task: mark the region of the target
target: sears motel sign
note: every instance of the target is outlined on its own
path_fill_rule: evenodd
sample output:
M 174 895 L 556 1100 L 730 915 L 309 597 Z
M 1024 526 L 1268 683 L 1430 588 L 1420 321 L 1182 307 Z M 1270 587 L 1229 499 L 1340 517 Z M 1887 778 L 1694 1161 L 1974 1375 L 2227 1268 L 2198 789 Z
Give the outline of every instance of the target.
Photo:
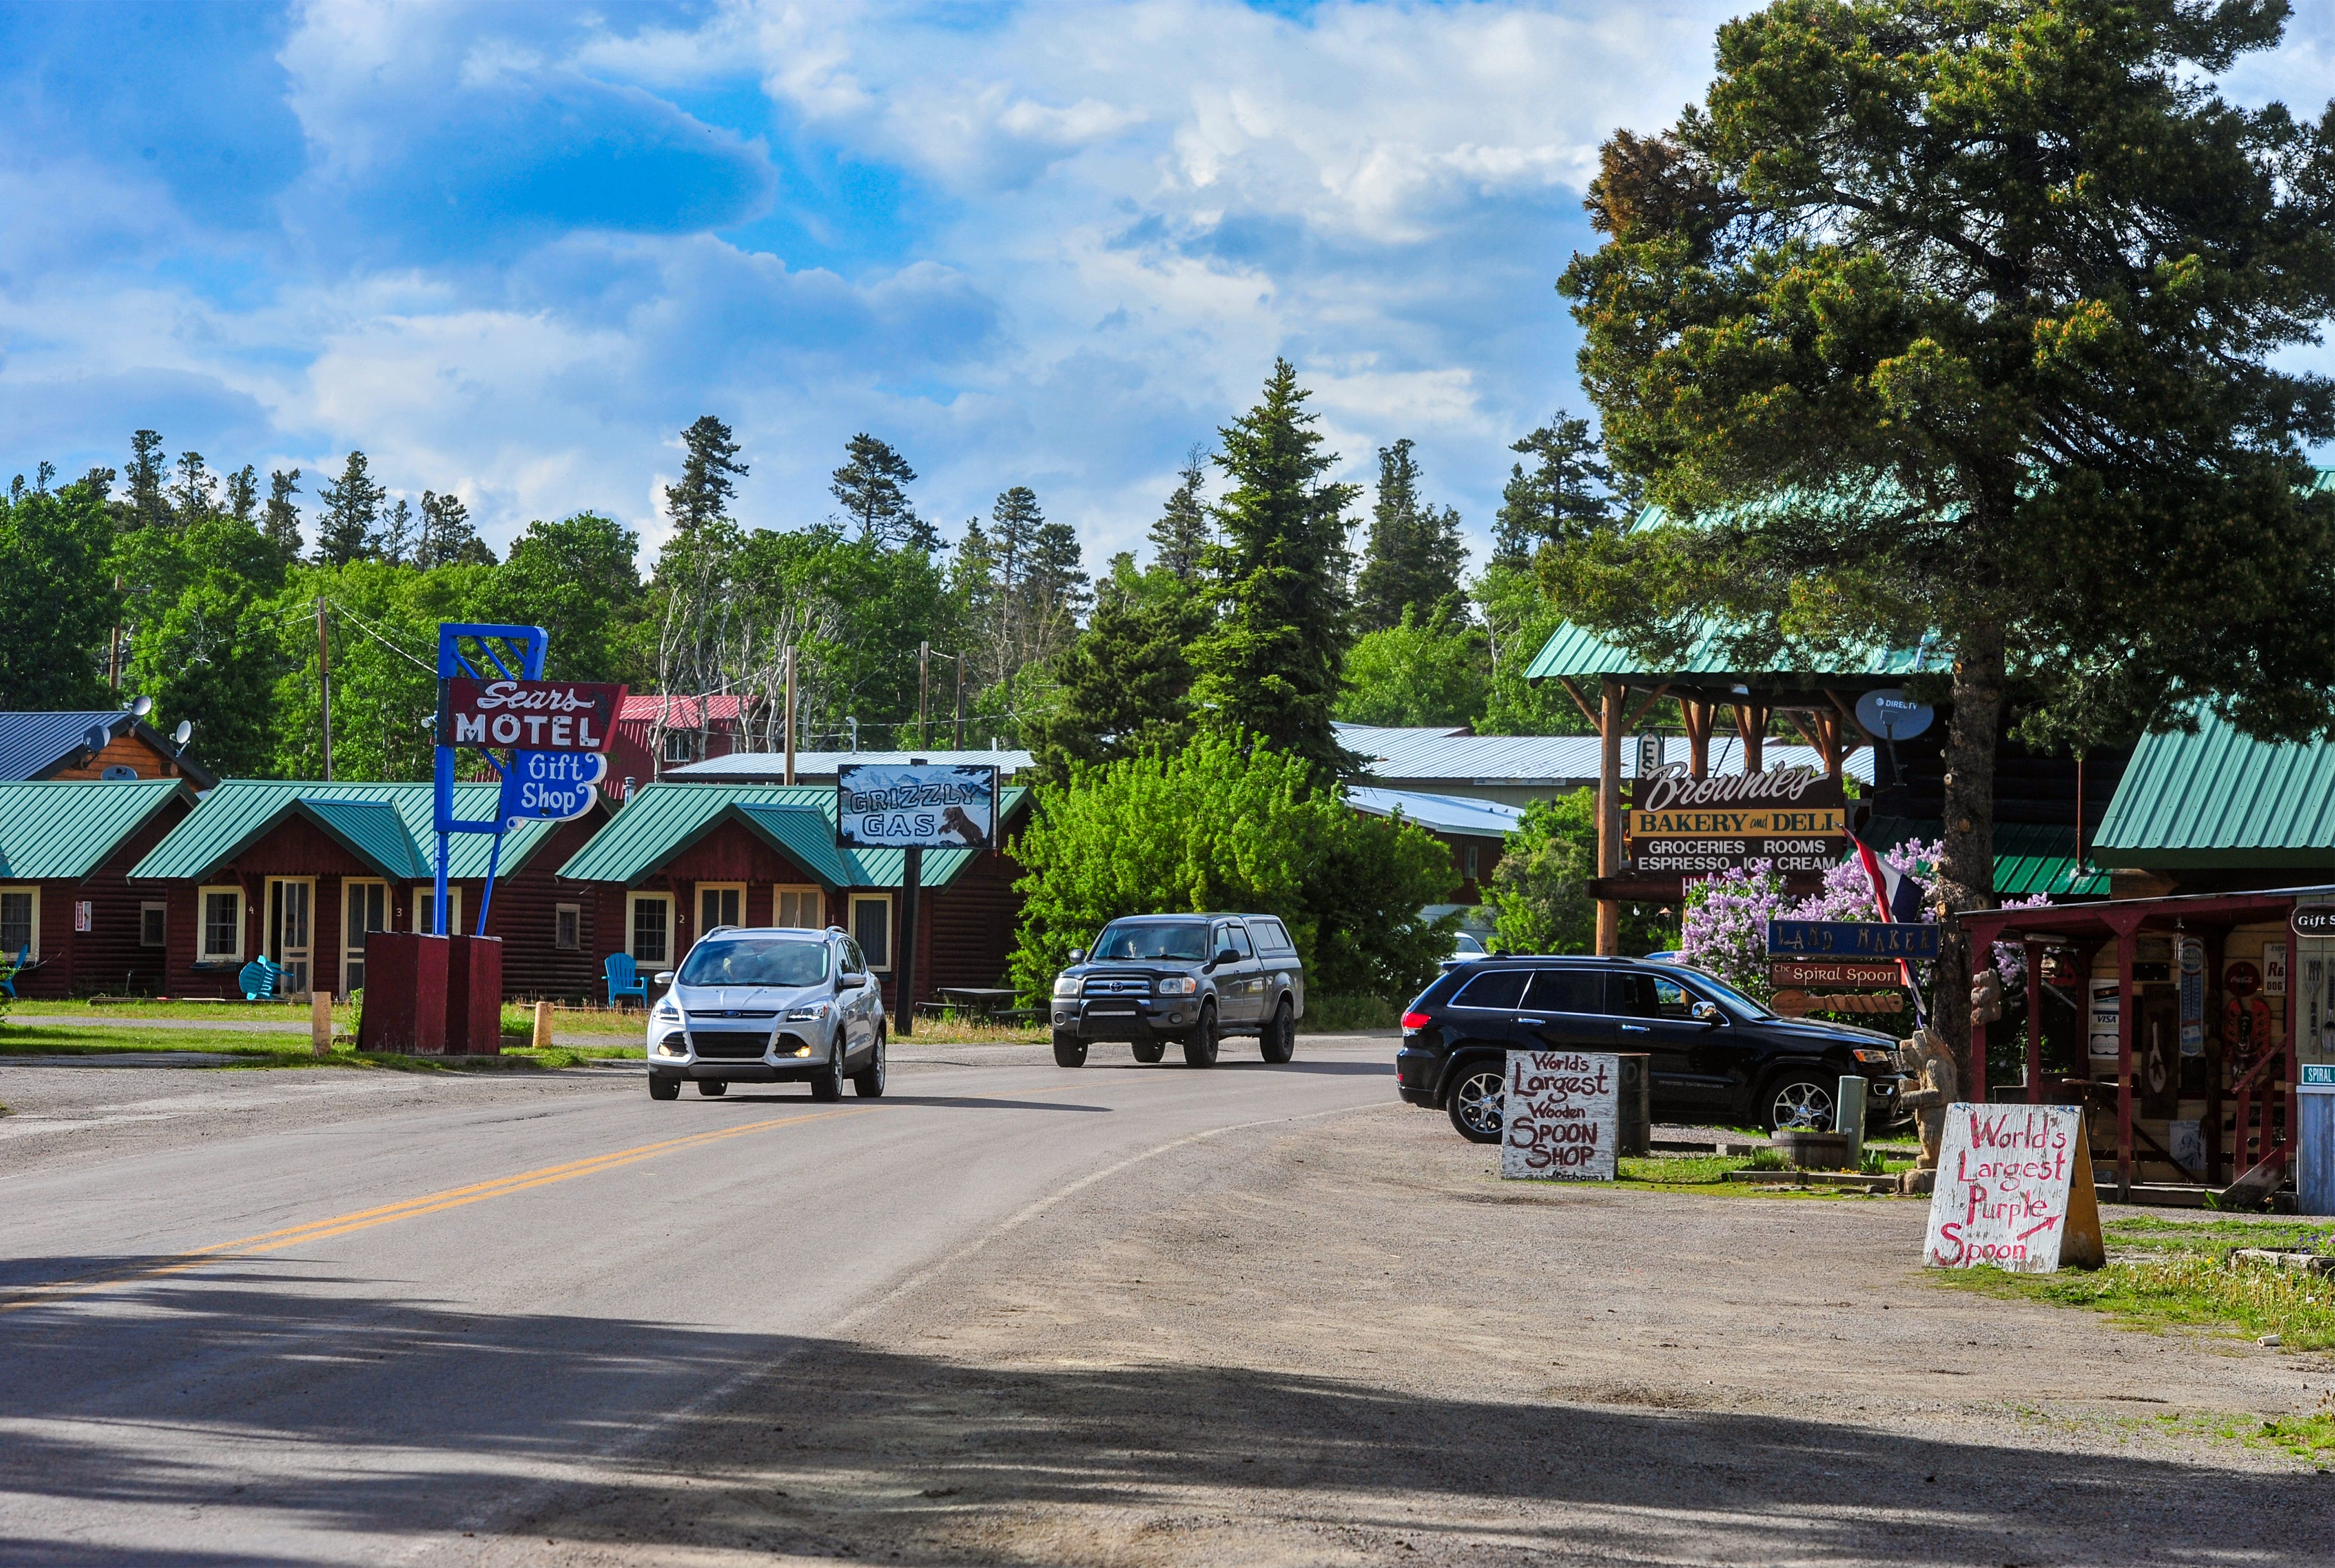
M 540 680 L 479 680 L 458 677 L 443 682 L 439 742 L 444 746 L 509 747 L 529 752 L 605 752 L 608 747 L 614 722 L 626 689 L 623 684 Z

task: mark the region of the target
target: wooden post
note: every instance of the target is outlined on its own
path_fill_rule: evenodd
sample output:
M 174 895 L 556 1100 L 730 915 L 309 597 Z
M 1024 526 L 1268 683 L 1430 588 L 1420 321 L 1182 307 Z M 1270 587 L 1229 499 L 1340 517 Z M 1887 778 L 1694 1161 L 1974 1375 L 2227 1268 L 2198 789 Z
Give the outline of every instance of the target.
M 898 1005 L 893 1032 L 904 1039 L 913 1036 L 918 977 L 916 963 L 919 918 L 922 847 L 911 845 L 903 850 L 903 895 L 894 967 L 897 981 Z
M 2129 1202 L 2133 1170 L 2133 1041 L 2136 1008 L 2133 992 L 2137 926 L 2134 924 L 2120 922 L 2117 930 L 2117 944 L 2118 1011 L 2117 1186 L 2118 1202 Z
M 1600 779 L 1597 800 L 1597 866 L 1600 878 L 1614 876 L 1619 869 L 1621 856 L 1619 809 L 1619 787 L 1623 704 L 1627 688 L 1620 682 L 1609 678 L 1602 680 L 1599 719 L 1600 750 Z M 1600 957 L 1619 955 L 1619 903 L 1607 897 L 1597 901 L 1595 951 Z
M 314 990 L 312 993 L 312 1045 L 314 1055 L 328 1056 L 333 1049 L 333 993 L 324 990 Z
M 783 699 L 784 747 L 783 782 L 790 787 L 796 783 L 796 772 L 797 654 L 794 647 L 790 646 L 785 652 L 783 672 L 784 685 Z
M 2031 940 L 2025 944 L 2028 1007 L 2026 1070 L 2027 1100 L 2030 1104 L 2042 1104 L 2041 1061 L 2041 1026 L 2044 992 L 2040 976 L 2041 945 Z
M 964 747 L 964 654 L 955 655 L 956 672 L 954 703 L 954 748 L 961 752 Z
M 1715 703 L 1684 698 L 1681 703 L 1681 714 L 1690 744 L 1690 773 L 1691 778 L 1700 779 L 1709 777 L 1709 748 L 1715 715 Z
M 1764 735 L 1768 715 L 1768 707 L 1749 696 L 1732 705 L 1743 750 L 1741 772 L 1747 776 L 1764 771 Z
M 538 1001 L 535 1003 L 531 1043 L 531 1050 L 547 1050 L 553 1043 L 553 1004 L 547 1001 Z
M 326 600 L 320 594 L 315 601 L 320 670 L 320 701 L 323 779 L 329 782 L 333 777 L 330 702 L 329 652 L 326 627 Z

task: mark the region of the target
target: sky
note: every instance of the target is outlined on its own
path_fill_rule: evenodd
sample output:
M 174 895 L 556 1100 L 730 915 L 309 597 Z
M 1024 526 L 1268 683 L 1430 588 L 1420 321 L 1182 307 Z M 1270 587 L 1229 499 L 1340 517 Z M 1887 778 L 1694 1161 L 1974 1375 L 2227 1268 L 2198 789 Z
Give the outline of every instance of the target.
M 799 528 L 830 515 L 828 477 L 856 431 L 890 440 L 919 473 L 911 497 L 950 538 L 1013 484 L 1079 529 L 1090 566 L 1141 543 L 1188 450 L 1252 404 L 1276 355 L 1294 363 L 1347 479 L 1371 479 L 1380 446 L 1413 439 L 1431 500 L 1457 507 L 1480 554 L 1517 439 L 1561 408 L 1587 411 L 1574 366 L 1579 339 L 1553 286 L 1572 253 L 1594 244 L 1579 203 L 1600 142 L 1617 127 L 1657 131 L 1708 82 L 1714 28 L 1749 0 L 1545 0 L 1539 4 L 99 4 L 0 5 L 0 466 L 123 467 L 137 427 L 225 469 L 301 468 L 305 504 L 355 446 L 395 494 L 455 490 L 499 550 L 530 519 L 597 509 L 640 529 L 652 558 L 684 425 L 709 412 L 732 425 L 751 468 L 733 508 L 750 526 Z M 2233 97 L 2317 105 L 2335 88 L 2335 2 L 2301 0 L 2286 46 L 2232 74 Z

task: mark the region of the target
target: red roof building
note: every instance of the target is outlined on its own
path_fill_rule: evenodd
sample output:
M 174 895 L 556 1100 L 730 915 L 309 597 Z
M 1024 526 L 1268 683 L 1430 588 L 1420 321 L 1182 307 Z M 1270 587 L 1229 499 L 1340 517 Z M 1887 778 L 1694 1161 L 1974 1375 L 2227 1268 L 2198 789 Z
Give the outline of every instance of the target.
M 627 799 L 633 789 L 657 779 L 673 769 L 745 750 L 744 727 L 753 711 L 748 700 L 726 693 L 704 697 L 674 694 L 631 693 L 622 702 L 611 743 L 604 792 L 618 802 Z

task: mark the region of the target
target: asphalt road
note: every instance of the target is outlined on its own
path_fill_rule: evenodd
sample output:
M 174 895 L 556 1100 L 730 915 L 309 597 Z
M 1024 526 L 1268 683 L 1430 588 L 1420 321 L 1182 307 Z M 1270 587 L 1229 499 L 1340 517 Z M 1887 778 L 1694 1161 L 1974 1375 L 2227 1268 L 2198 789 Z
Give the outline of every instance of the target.
M 13 1564 L 406 1562 L 548 1506 L 567 1484 L 624 1468 L 677 1418 L 730 1399 L 873 1314 L 947 1288 L 951 1270 L 1075 1195 L 1139 1184 L 1146 1161 L 1211 1140 L 1386 1104 L 1391 1096 L 1388 1041 L 1306 1037 L 1294 1064 L 1267 1068 L 1240 1041 L 1216 1071 L 1106 1064 L 1071 1074 L 1020 1048 L 910 1048 L 898 1053 L 887 1099 L 817 1106 L 793 1085 L 653 1104 L 635 1069 L 460 1079 L 342 1072 L 110 1073 L 86 1069 L 0 1069 L 0 1166 L 8 1222 L 0 1234 L 0 1558 Z

